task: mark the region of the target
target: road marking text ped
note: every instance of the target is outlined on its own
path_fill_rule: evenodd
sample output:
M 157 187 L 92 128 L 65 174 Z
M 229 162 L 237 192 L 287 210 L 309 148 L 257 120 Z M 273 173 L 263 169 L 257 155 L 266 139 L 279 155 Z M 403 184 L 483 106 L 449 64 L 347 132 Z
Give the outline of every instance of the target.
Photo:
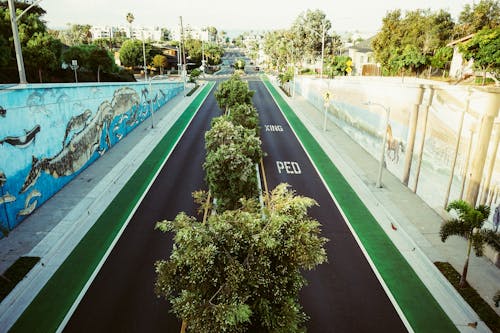
M 296 174 L 302 174 L 301 169 L 298 163 L 293 161 L 276 161 L 276 165 L 279 173 Z

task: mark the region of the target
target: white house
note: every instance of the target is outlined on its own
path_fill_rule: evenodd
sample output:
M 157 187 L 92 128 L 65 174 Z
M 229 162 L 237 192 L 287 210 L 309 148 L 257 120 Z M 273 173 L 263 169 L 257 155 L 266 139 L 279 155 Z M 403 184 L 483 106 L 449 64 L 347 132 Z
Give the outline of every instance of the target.
M 371 46 L 372 37 L 368 39 L 349 47 L 348 52 L 349 57 L 352 59 L 353 65 L 353 70 L 352 75 L 380 75 L 379 70 L 380 66 L 376 64 L 373 50 Z

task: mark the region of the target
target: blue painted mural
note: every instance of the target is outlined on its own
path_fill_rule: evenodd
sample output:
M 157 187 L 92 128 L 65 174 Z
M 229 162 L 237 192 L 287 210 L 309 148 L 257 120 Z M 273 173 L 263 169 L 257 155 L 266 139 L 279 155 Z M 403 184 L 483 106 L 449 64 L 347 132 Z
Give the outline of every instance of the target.
M 4 236 L 47 200 L 142 122 L 180 92 L 184 88 L 181 82 L 154 82 L 150 84 L 144 83 L 83 84 L 31 85 L 23 88 L 15 87 L 0 90 L 0 237 Z

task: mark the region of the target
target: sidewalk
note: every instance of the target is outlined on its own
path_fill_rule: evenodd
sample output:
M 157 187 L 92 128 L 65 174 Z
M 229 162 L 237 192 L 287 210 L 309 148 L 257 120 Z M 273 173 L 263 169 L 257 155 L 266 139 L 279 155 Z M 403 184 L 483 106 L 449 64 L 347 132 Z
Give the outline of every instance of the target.
M 37 256 L 42 259 L 0 304 L 0 332 L 6 332 L 23 312 L 87 232 L 94 224 L 115 197 L 176 121 L 204 88 L 204 83 L 191 97 L 185 97 L 183 91 L 154 114 L 153 118 L 147 119 L 119 143 L 86 169 L 71 182 L 38 209 L 6 237 L 0 240 L 0 271 L 4 272 L 19 256 Z
M 382 189 L 375 186 L 378 173 L 378 162 L 331 121 L 327 121 L 327 131 L 323 131 L 324 114 L 300 95 L 290 99 L 275 85 L 280 94 L 292 108 L 296 114 L 325 151 L 401 252 L 447 313 L 458 326 L 466 323 L 458 323 L 457 320 L 468 320 L 464 314 L 470 315 L 470 309 L 447 281 L 443 281 L 442 276 L 432 263 L 436 261 L 450 262 L 458 272 L 462 272 L 466 250 L 466 241 L 457 237 L 453 237 L 442 243 L 439 236 L 439 229 L 443 218 L 396 178 L 385 170 L 383 174 Z M 473 253 L 469 264 L 468 281 L 489 304 L 500 314 L 500 309 L 493 306 L 492 297 L 500 287 L 500 269 L 485 257 L 478 258 Z

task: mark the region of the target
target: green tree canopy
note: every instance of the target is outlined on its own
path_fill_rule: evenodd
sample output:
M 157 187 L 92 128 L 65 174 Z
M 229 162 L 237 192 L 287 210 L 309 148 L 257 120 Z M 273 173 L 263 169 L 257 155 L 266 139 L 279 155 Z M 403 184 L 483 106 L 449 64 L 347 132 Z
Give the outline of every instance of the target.
M 500 2 L 497 0 L 481 0 L 478 2 L 473 2 L 472 5 L 468 4 L 465 4 L 464 8 L 460 14 L 458 23 L 456 27 L 456 38 L 464 37 L 477 32 L 483 29 L 494 29 L 500 25 Z
M 213 197 L 217 198 L 217 203 L 218 211 L 223 211 L 229 209 L 235 209 L 239 207 L 241 198 L 254 198 L 258 195 L 258 191 L 255 165 L 262 157 L 261 143 L 260 139 L 256 136 L 255 129 L 247 129 L 240 125 L 235 125 L 224 116 L 213 119 L 211 128 L 205 135 L 205 146 L 207 153 L 204 165 L 203 166 L 206 172 L 206 180 L 211 193 Z
M 493 73 L 498 78 L 500 78 L 500 26 L 493 29 L 484 29 L 475 34 L 473 38 L 463 44 L 459 45 L 459 48 L 465 59 L 474 59 L 474 67 L 484 73 L 489 72 Z
M 166 56 L 158 54 L 153 57 L 153 65 L 158 68 L 160 68 L 160 74 L 163 74 L 163 69 L 168 65 L 168 61 Z
M 343 76 L 348 74 L 347 72 L 348 64 L 352 63 L 352 59 L 350 57 L 346 56 L 334 56 L 332 57 L 327 57 L 325 60 L 325 70 L 326 74 L 330 77 L 339 76 Z
M 325 34 L 325 41 L 328 37 L 328 32 L 331 28 L 331 22 L 326 18 L 326 14 L 320 10 L 308 10 L 300 14 L 292 24 L 291 31 L 294 36 L 294 47 L 300 49 L 306 57 L 313 58 L 320 56 L 322 47 L 322 35 Z
M 6 1 L 4 2 L 0 2 L 0 65 L 7 67 L 15 67 L 16 63 L 10 19 L 10 13 Z M 47 29 L 45 23 L 41 18 L 46 13 L 40 6 L 34 6 L 19 19 L 18 24 L 19 36 L 22 48 L 25 48 L 32 37 L 36 35 L 45 34 Z M 16 15 L 20 15 L 29 5 L 22 2 L 15 2 Z
M 453 49 L 445 46 L 438 49 L 435 52 L 431 59 L 431 64 L 433 67 L 441 69 L 445 69 L 448 65 L 452 58 L 453 54 Z
M 216 99 L 218 104 L 221 109 L 227 112 L 227 109 L 240 104 L 251 104 L 251 100 L 254 93 L 253 91 L 249 90 L 248 83 L 244 81 L 237 75 L 233 75 L 230 79 L 221 83 L 220 84 L 215 94 Z
M 125 41 L 122 45 L 120 52 L 120 60 L 122 65 L 128 67 L 141 66 L 143 63 L 143 47 L 142 42 L 138 40 L 134 40 L 130 39 Z M 152 47 L 151 46 L 146 43 L 146 52 L 147 58 Z
M 294 42 L 294 36 L 291 31 L 287 30 L 278 30 L 266 33 L 264 37 L 264 51 L 268 56 L 269 62 L 270 60 L 269 67 L 277 70 L 280 72 L 284 71 L 289 63 L 293 62 L 294 60 L 298 60 L 298 57 L 294 57 L 294 50 L 298 50 L 298 47 L 295 47 Z
M 216 65 L 220 64 L 222 60 L 222 56 L 224 55 L 224 49 L 220 46 L 214 43 L 206 43 L 204 47 L 204 52 L 206 60 L 208 65 Z
M 412 11 L 406 12 L 404 17 L 399 9 L 387 13 L 383 20 L 382 30 L 373 38 L 372 45 L 377 61 L 381 63 L 384 72 L 390 74 L 396 74 L 401 69 L 422 71 L 424 65 L 430 64 L 430 59 L 438 49 L 445 46 L 451 40 L 454 27 L 454 23 L 449 13 L 443 10 L 435 12 L 420 9 Z
M 496 233 L 491 230 L 482 229 L 482 228 L 490 213 L 490 207 L 483 205 L 474 208 L 468 203 L 462 200 L 457 200 L 450 203 L 447 208 L 447 211 L 452 211 L 456 214 L 441 225 L 440 234 L 443 243 L 451 236 L 460 236 L 468 240 L 466 259 L 464 266 L 460 283 L 461 287 L 465 286 L 468 270 L 469 258 L 473 247 L 477 256 L 482 256 L 485 244 L 491 245 L 495 250 L 500 251 L 500 234 Z
M 69 48 L 62 54 L 62 58 L 65 63 L 71 64 L 73 60 L 77 60 L 80 69 L 96 72 L 98 81 L 100 81 L 100 71 L 113 72 L 117 70 L 113 55 L 109 51 L 94 44 L 81 44 Z
M 62 44 L 59 40 L 46 33 L 36 33 L 28 42 L 26 47 L 24 49 L 23 57 L 27 68 L 29 68 L 37 70 L 40 82 L 41 83 L 43 82 L 42 77 L 42 71 L 53 70 L 59 68 L 59 60 L 61 56 Z
M 202 51 L 202 41 L 198 39 L 195 39 L 189 38 L 184 43 L 187 54 L 188 59 L 189 57 L 189 62 L 197 64 L 198 66 L 201 65 Z
M 210 216 L 205 224 L 181 212 L 173 221 L 160 221 L 156 227 L 164 232 L 174 232 L 174 245 L 169 260 L 161 260 L 156 263 L 156 292 L 171 302 L 173 312 L 180 318 L 187 321 L 189 330 L 195 332 L 217 333 L 224 332 L 253 332 L 263 330 L 267 332 L 302 332 L 306 316 L 302 311 L 298 299 L 300 289 L 307 283 L 301 272 L 312 269 L 327 260 L 324 244 L 329 240 L 320 236 L 320 223 L 306 215 L 308 208 L 315 204 L 313 199 L 297 195 L 282 183 L 272 191 L 264 218 L 255 200 L 243 200 L 241 208 Z
M 255 134 L 258 135 L 259 127 L 259 120 L 258 113 L 254 106 L 249 104 L 241 104 L 233 107 L 228 117 L 231 122 L 236 125 L 240 125 L 246 128 L 255 130 Z
M 90 44 L 92 39 L 92 35 L 90 31 L 92 25 L 68 24 L 66 29 L 58 31 L 58 37 L 63 44 L 70 46 L 75 46 L 83 44 Z
M 240 58 L 238 58 L 234 63 L 234 67 L 237 71 L 239 69 L 243 70 L 245 66 L 246 63 L 245 63 L 244 59 Z

